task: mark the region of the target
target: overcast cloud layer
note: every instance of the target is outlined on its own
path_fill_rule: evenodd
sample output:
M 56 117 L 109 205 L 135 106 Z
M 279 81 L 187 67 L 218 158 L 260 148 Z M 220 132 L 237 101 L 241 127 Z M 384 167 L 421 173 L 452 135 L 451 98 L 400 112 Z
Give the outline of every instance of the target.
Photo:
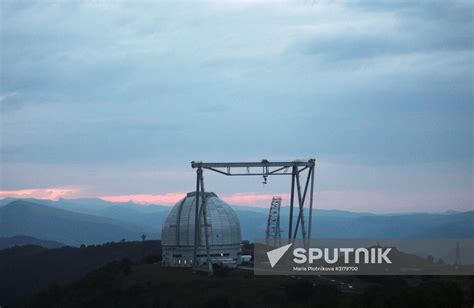
M 19 195 L 44 196 L 84 197 L 150 195 L 159 201 L 160 196 L 180 195 L 194 188 L 194 175 L 189 163 L 192 159 L 209 161 L 314 158 L 318 160 L 317 183 L 317 207 L 383 212 L 406 211 L 472 210 L 473 5 L 471 1 L 371 2 L 354 4 L 332 1 L 165 2 L 59 1 L 46 3 L 1 1 L 1 32 L 0 147 L 1 161 L 0 196 Z M 257 178 L 233 180 L 206 174 L 207 188 L 236 202 L 265 205 L 270 202 L 261 196 L 289 193 L 289 179 L 271 179 L 265 189 Z

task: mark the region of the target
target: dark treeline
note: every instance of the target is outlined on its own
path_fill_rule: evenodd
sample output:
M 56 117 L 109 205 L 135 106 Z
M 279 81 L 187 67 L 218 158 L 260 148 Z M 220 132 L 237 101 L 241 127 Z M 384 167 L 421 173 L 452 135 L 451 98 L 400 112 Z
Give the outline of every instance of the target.
M 34 245 L 18 246 L 0 251 L 0 306 L 6 307 L 10 304 L 20 302 L 29 296 L 45 289 L 54 284 L 61 285 L 76 280 L 110 262 L 124 259 L 128 259 L 132 262 L 138 262 L 144 259 L 158 259 L 161 254 L 161 248 L 160 241 L 138 241 L 130 242 L 125 241 L 117 243 L 108 243 L 101 245 L 82 246 L 79 248 L 67 246 L 55 249 L 48 249 Z
M 350 307 L 369 308 L 373 307 L 444 308 L 472 307 L 474 290 L 474 281 L 473 277 L 391 276 L 377 276 L 327 277 L 254 276 L 252 272 L 237 270 L 216 269 L 215 275 L 210 277 L 203 273 L 194 274 L 188 269 L 163 268 L 158 264 L 132 264 L 128 259 L 120 262 L 114 262 L 65 287 L 54 286 L 29 300 L 28 306 L 33 307 L 212 307 Z
M 16 247 L 0 251 L 0 306 L 5 307 L 209 307 L 294 307 L 441 307 L 471 307 L 474 302 L 474 277 L 470 276 L 291 276 L 255 276 L 252 271 L 240 269 L 233 270 L 217 267 L 213 276 L 203 273 L 193 274 L 190 269 L 165 268 L 160 265 L 161 247 L 159 241 L 127 241 L 79 248 L 64 247 L 56 249 L 47 249 L 36 246 Z M 251 243 L 243 246 L 246 253 L 251 251 Z

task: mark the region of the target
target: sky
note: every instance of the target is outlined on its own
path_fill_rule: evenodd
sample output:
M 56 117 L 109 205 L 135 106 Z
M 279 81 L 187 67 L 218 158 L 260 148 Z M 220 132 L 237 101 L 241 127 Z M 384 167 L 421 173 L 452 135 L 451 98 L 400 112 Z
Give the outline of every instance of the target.
M 5 0 L 1 2 L 0 175 L 0 197 L 73 198 L 96 197 L 114 201 L 172 204 L 195 187 L 195 174 L 190 161 L 242 161 L 316 159 L 315 204 L 316 208 L 379 212 L 406 212 L 460 210 L 473 210 L 473 3 L 469 1 L 305 1 L 55 1 L 39 2 Z M 287 203 L 291 178 L 272 177 L 265 186 L 258 177 L 230 178 L 205 172 L 206 190 L 215 192 L 229 203 L 268 207 L 272 195 L 281 195 Z

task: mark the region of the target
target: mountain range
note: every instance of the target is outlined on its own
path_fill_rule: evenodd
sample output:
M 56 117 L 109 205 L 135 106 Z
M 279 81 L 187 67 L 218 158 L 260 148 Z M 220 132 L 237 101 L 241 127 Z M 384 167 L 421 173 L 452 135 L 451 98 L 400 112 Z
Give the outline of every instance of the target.
M 16 200 L 5 205 L 0 208 L 0 236 L 5 237 L 9 237 L 17 235 L 22 235 L 29 236 L 44 240 L 50 240 L 74 246 L 103 243 L 113 241 L 119 241 L 122 239 L 131 239 L 138 240 L 143 233 L 150 230 L 143 225 L 135 225 L 130 222 L 120 221 L 103 216 L 98 216 L 69 211 L 54 207 L 23 200 Z
M 99 199 L 60 199 L 56 201 L 32 199 L 15 199 L 7 198 L 0 200 L 0 237 L 9 237 L 21 235 L 77 246 L 124 240 L 139 240 L 142 234 L 146 234 L 147 239 L 159 239 L 162 225 L 171 207 L 160 205 L 141 205 L 130 202 L 120 203 L 109 202 Z M 312 226 L 312 236 L 316 238 L 405 238 L 409 237 L 436 238 L 455 238 L 472 237 L 474 233 L 474 212 L 457 212 L 453 211 L 438 213 L 373 214 L 334 210 L 315 209 L 313 213 Z M 233 206 L 240 220 L 243 239 L 252 240 L 265 237 L 268 209 L 255 207 Z M 288 237 L 287 231 L 289 207 L 283 206 L 281 210 L 281 221 L 282 237 Z M 304 215 L 306 224 L 308 215 L 307 210 Z

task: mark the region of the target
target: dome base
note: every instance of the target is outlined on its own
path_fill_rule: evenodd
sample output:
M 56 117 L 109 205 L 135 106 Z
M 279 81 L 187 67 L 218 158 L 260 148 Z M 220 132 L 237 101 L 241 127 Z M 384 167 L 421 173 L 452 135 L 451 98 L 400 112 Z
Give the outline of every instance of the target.
M 164 246 L 163 248 L 162 262 L 164 266 L 175 267 L 193 267 L 194 247 L 190 246 Z M 240 244 L 233 244 L 235 245 L 215 246 L 211 246 L 209 252 L 212 265 L 213 264 L 220 264 L 229 267 L 235 267 L 241 264 L 241 253 Z M 207 264 L 207 252 L 205 247 L 199 247 L 197 253 L 197 261 L 199 266 Z

